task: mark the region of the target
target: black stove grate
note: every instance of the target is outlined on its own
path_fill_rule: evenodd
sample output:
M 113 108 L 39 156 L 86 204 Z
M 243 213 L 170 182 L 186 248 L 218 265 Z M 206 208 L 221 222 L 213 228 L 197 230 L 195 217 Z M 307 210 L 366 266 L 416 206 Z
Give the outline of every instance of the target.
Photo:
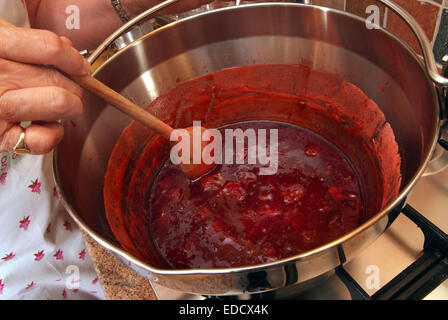
M 358 284 L 342 266 L 339 267 L 335 270 L 337 275 L 346 286 L 354 300 L 418 300 L 422 299 L 440 285 L 444 281 L 448 278 L 448 235 L 438 228 L 408 204 L 400 211 L 405 215 L 421 229 L 425 237 L 423 254 L 413 263 L 371 296 Z

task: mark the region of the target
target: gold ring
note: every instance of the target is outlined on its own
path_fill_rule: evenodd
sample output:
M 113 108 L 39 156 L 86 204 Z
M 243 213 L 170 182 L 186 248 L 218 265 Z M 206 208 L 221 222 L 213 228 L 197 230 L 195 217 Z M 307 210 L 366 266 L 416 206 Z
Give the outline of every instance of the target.
M 30 151 L 28 147 L 25 143 L 25 129 L 22 128 L 22 132 L 21 133 L 18 141 L 14 147 L 13 150 L 14 153 L 19 154 L 29 154 L 30 152 Z

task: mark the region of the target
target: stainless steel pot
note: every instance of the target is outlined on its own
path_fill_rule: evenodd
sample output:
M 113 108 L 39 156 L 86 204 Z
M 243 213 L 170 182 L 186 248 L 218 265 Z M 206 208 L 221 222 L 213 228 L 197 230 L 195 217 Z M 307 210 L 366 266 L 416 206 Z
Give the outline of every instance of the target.
M 138 259 L 122 249 L 110 231 L 106 220 L 102 193 L 104 176 L 110 154 L 122 130 L 132 120 L 88 94 L 84 97 L 85 111 L 81 118 L 65 123 L 66 135 L 54 154 L 54 174 L 66 209 L 83 230 L 123 261 L 142 274 L 166 287 L 186 292 L 211 295 L 225 295 L 267 291 L 305 282 L 329 271 L 353 258 L 383 233 L 394 219 L 415 183 L 424 173 L 438 140 L 442 110 L 437 87 L 448 85 L 448 80 L 438 74 L 428 42 L 421 29 L 409 15 L 390 1 L 380 0 L 405 18 L 418 36 L 423 48 L 427 68 L 413 51 L 397 37 L 382 29 L 368 30 L 363 19 L 341 11 L 309 5 L 282 3 L 255 4 L 222 9 L 197 15 L 165 26 L 141 38 L 111 57 L 94 72 L 94 76 L 144 107 L 161 94 L 177 85 L 177 79 L 187 80 L 228 67 L 256 64 L 308 64 L 311 68 L 338 74 L 360 88 L 379 105 L 394 130 L 403 162 L 402 174 L 403 180 L 399 195 L 383 210 L 352 232 L 326 245 L 303 254 L 273 263 L 242 268 L 178 270 L 162 269 Z M 175 2 L 170 0 L 146 12 L 121 28 L 102 44 L 90 58 L 91 64 L 118 37 L 133 25 L 150 17 L 160 9 Z M 387 90 L 380 90 L 387 83 Z

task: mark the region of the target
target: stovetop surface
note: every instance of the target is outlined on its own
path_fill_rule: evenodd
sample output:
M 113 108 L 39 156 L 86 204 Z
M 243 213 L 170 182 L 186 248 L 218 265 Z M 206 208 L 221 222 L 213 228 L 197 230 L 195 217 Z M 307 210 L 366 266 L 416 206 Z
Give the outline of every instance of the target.
M 400 214 L 387 231 L 357 257 L 349 263 L 345 264 L 344 268 L 350 275 L 368 295 L 372 295 L 415 261 L 422 255 L 425 237 L 419 227 L 403 214 Z M 448 234 L 448 168 L 435 175 L 422 177 L 412 191 L 408 198 L 408 203 L 426 218 L 444 232 Z M 352 299 L 349 290 L 335 273 L 331 273 L 326 276 L 326 281 L 321 281 L 313 288 L 296 295 L 293 288 L 282 290 L 274 298 L 317 299 Z M 196 300 L 205 298 L 198 296 L 179 292 L 162 287 L 155 283 L 151 283 L 159 299 L 171 299 Z M 448 300 L 448 280 L 444 280 L 438 287 L 425 297 L 425 299 Z M 378 275 L 377 282 L 371 280 L 374 271 Z

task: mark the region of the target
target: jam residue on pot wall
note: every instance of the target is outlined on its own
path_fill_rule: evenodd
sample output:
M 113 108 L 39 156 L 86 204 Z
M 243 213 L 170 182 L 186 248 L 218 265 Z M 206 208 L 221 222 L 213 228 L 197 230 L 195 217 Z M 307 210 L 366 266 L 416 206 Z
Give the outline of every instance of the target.
M 238 165 L 232 166 L 220 166 L 197 182 L 190 182 L 173 166 L 166 162 L 169 155 L 169 143 L 139 123 L 134 121 L 124 130 L 111 155 L 105 177 L 104 192 L 106 214 L 110 227 L 123 249 L 158 268 L 195 268 L 247 266 L 289 257 L 327 243 L 354 229 L 377 213 L 398 195 L 401 181 L 401 161 L 393 132 L 380 108 L 358 88 L 338 76 L 293 65 L 254 65 L 223 70 L 181 83 L 151 103 L 147 108 L 156 116 L 175 127 L 189 127 L 193 120 L 200 120 L 207 128 L 216 128 L 247 125 L 279 128 L 280 160 L 278 175 L 259 176 L 255 167 Z

